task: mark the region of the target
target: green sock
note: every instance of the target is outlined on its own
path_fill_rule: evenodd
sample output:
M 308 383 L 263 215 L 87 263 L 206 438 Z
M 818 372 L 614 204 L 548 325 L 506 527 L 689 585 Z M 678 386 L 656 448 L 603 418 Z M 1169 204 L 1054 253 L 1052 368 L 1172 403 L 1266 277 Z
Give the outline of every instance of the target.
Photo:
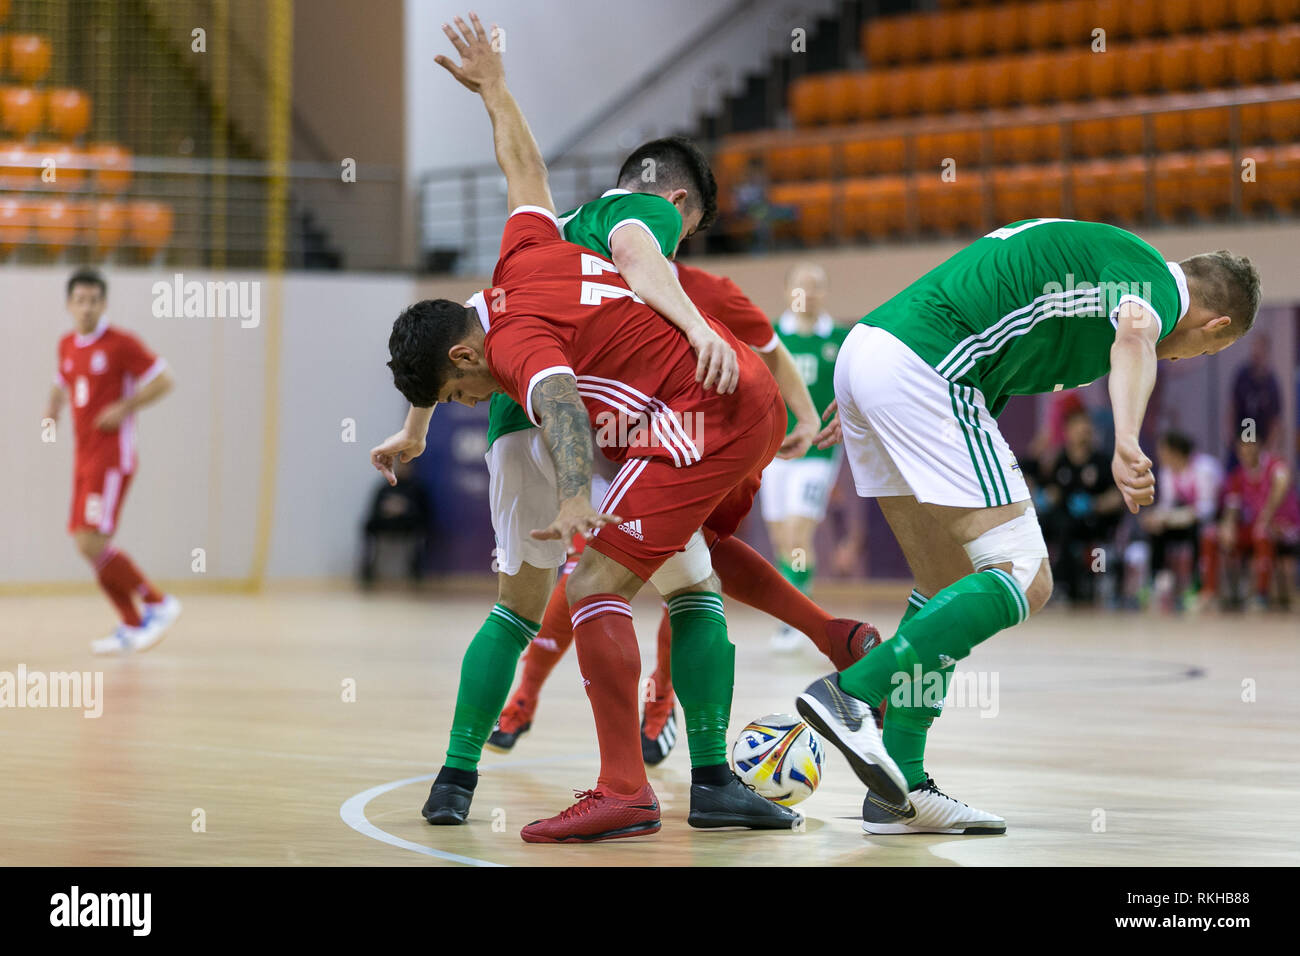
M 969 655 L 972 648 L 1001 630 L 1023 621 L 1028 615 L 1028 604 L 1022 589 L 1009 574 L 995 568 L 968 575 L 940 591 L 903 625 L 894 637 L 840 674 L 839 684 L 848 693 L 874 706 L 887 696 L 892 688 L 952 665 Z
M 519 657 L 537 632 L 540 625 L 525 619 L 498 603 L 493 608 L 466 650 L 462 663 L 458 693 L 445 766 L 466 771 L 475 771 L 485 743 L 507 700 Z
M 674 688 L 683 708 L 692 768 L 727 763 L 727 735 L 734 683 L 735 648 L 729 640 L 721 595 L 710 592 L 690 592 L 678 595 L 668 601 L 671 629 L 671 663 Z
M 892 693 L 886 709 L 882 738 L 887 751 L 905 775 L 910 790 L 925 781 L 924 758 L 928 732 L 934 721 L 942 713 L 942 702 L 947 696 L 955 666 L 942 667 L 940 696 L 937 704 L 914 703 L 909 700 L 898 700 Z M 909 596 L 907 609 L 898 626 L 899 631 L 924 607 L 928 599 L 915 588 Z

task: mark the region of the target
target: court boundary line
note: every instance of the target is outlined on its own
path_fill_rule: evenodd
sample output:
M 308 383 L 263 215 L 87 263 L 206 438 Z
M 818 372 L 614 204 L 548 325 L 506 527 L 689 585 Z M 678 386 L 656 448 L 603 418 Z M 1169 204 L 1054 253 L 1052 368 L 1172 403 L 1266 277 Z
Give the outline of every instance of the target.
M 389 782 L 377 785 L 350 797 L 340 806 L 339 813 L 341 820 L 355 831 L 385 844 L 450 862 L 479 867 L 506 867 L 510 865 L 457 854 L 411 841 L 388 832 L 377 826 L 366 817 L 365 808 L 376 797 L 404 786 L 435 779 L 437 774 L 431 773 Z M 569 755 L 523 760 L 491 767 L 492 771 L 498 771 L 594 759 L 594 754 L 574 754 Z

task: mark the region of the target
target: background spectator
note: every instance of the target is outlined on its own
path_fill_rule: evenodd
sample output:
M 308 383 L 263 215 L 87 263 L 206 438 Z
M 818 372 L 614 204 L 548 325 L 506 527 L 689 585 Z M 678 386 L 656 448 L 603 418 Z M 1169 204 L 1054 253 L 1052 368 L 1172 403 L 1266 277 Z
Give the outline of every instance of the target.
M 1195 451 L 1191 439 L 1179 432 L 1169 431 L 1162 436 L 1157 446 L 1157 495 L 1154 507 L 1142 511 L 1139 516 L 1143 529 L 1149 537 L 1151 548 L 1150 557 L 1156 603 L 1169 610 L 1175 594 L 1183 594 L 1186 600 L 1192 600 L 1200 583 L 1200 554 L 1216 548 L 1216 523 L 1224 471 L 1211 455 Z

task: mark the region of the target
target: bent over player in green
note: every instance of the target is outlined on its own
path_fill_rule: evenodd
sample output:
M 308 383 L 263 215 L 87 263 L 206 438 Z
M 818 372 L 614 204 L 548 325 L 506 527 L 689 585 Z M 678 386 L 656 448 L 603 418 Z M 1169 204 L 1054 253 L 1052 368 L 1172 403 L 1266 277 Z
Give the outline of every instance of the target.
M 815 682 L 796 701 L 800 713 L 843 751 L 868 790 L 863 809 L 863 828 L 870 832 L 1003 833 L 1005 821 L 942 794 L 923 768 L 926 736 L 939 710 L 921 691 L 941 681 L 945 692 L 954 666 L 983 641 L 1044 607 L 1052 588 L 1047 551 L 1021 470 L 994 421 L 1010 397 L 1078 387 L 1106 375 L 1115 423 L 1114 479 L 1132 513 L 1155 499 L 1152 466 L 1139 444 L 1139 431 L 1155 381 L 1157 359 L 1179 360 L 1218 352 L 1240 339 L 1252 326 L 1260 299 L 1259 278 L 1249 261 L 1221 250 L 1170 263 L 1139 237 L 1108 224 L 1039 218 L 1009 225 L 980 238 L 869 314 L 848 334 L 834 370 L 838 416 L 820 437 L 819 444 L 844 443 L 858 495 L 876 498 L 912 569 L 917 586 L 897 633 L 850 668 Z M 888 698 L 882 739 L 872 714 Z

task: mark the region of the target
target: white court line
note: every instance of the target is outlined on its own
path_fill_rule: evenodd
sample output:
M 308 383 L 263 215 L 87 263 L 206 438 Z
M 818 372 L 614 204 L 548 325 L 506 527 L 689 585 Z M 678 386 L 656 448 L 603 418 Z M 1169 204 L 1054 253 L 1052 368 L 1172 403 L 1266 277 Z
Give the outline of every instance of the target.
M 415 783 L 434 780 L 438 774 L 434 773 L 394 781 L 378 785 L 348 798 L 340 807 L 340 817 L 349 827 L 371 838 L 390 845 L 451 862 L 480 867 L 501 867 L 507 865 L 451 853 L 410 841 L 386 832 L 369 821 L 365 814 L 365 807 L 373 799 L 392 790 Z M 579 754 L 519 761 L 492 767 L 490 772 L 494 772 L 528 767 L 594 759 L 594 754 Z

